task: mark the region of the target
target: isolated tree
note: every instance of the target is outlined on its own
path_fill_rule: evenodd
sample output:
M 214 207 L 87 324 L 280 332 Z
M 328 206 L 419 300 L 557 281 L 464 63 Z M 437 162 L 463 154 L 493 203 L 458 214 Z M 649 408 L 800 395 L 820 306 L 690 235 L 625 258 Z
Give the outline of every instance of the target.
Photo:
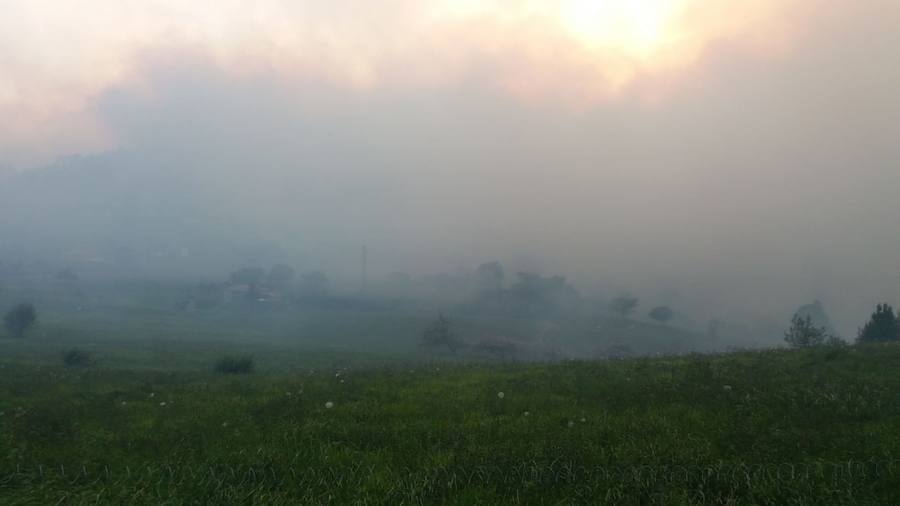
M 230 277 L 232 283 L 254 286 L 260 283 L 265 275 L 265 270 L 261 268 L 244 268 L 232 273 Z
M 327 275 L 320 271 L 315 271 L 304 274 L 301 278 L 299 289 L 299 292 L 302 297 L 311 298 L 322 298 L 328 296 L 328 285 L 329 281 Z
M 55 279 L 61 281 L 78 281 L 79 279 L 78 275 L 70 268 L 66 268 L 56 274 Z
M 518 281 L 509 288 L 509 300 L 513 303 L 514 316 L 527 317 L 554 318 L 569 314 L 577 313 L 582 303 L 581 295 L 567 281 L 565 277 L 559 276 L 543 276 L 538 274 L 526 272 L 518 272 Z
M 271 268 L 267 276 L 267 283 L 274 287 L 280 287 L 288 285 L 293 282 L 296 272 L 291 266 L 284 264 L 278 264 Z
M 213 370 L 216 372 L 226 374 L 247 374 L 252 373 L 255 367 L 254 359 L 249 356 L 229 356 L 231 355 L 220 358 L 213 364 Z
M 639 298 L 629 295 L 620 295 L 612 300 L 610 303 L 610 310 L 624 319 L 633 313 L 639 304 Z
M 408 273 L 399 271 L 395 271 L 388 274 L 387 279 L 388 283 L 396 287 L 405 287 L 412 283 L 412 276 Z
M 90 354 L 85 351 L 77 349 L 66 350 L 62 355 L 62 360 L 64 365 L 68 367 L 82 367 L 90 365 L 92 361 Z
M 25 303 L 21 303 L 10 310 L 4 317 L 4 324 L 7 331 L 12 335 L 16 337 L 21 337 L 36 323 L 37 315 L 35 308 L 32 304 Z
M 628 346 L 621 344 L 615 344 L 605 349 L 602 353 L 602 357 L 609 360 L 621 360 L 636 356 L 635 355 L 634 351 Z
M 792 319 L 790 327 L 784 337 L 785 341 L 792 347 L 796 348 L 818 346 L 826 343 L 830 337 L 826 328 L 814 325 L 811 315 L 803 317 L 796 313 Z
M 184 305 L 185 309 L 193 302 L 197 309 L 206 310 L 214 308 L 223 302 L 223 294 L 221 289 L 218 285 L 210 283 L 204 283 L 193 287 L 189 295 L 188 304 Z
M 895 316 L 893 308 L 887 304 L 879 304 L 869 320 L 859 332 L 857 341 L 862 343 L 867 342 L 881 342 L 896 341 L 900 340 L 900 320 Z
M 484 293 L 490 293 L 502 290 L 505 276 L 503 266 L 498 262 L 493 262 L 485 263 L 481 265 L 476 269 L 475 274 L 479 292 Z
M 458 338 L 453 330 L 450 320 L 440 314 L 436 320 L 430 324 L 428 328 L 423 332 L 422 339 L 422 345 L 434 348 L 442 347 L 446 346 L 452 353 L 463 347 L 463 342 Z
M 665 324 L 673 318 L 674 314 L 673 310 L 667 306 L 660 306 L 651 310 L 648 314 L 650 318 L 662 324 Z
M 810 318 L 813 325 L 817 327 L 823 328 L 829 333 L 834 333 L 834 328 L 821 302 L 816 300 L 809 304 L 803 305 L 796 311 L 795 315 L 801 318 Z
M 487 337 L 480 340 L 474 347 L 475 350 L 491 355 L 498 359 L 505 360 L 508 356 L 516 353 L 518 349 L 518 345 L 513 341 L 507 338 L 499 337 Z

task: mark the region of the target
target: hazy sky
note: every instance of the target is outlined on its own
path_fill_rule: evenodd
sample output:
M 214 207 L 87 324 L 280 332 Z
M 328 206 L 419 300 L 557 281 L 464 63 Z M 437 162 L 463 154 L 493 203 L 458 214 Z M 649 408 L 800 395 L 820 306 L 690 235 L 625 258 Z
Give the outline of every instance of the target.
M 220 206 L 255 210 L 239 217 L 276 237 L 288 223 L 309 251 L 321 244 L 370 244 L 388 271 L 416 261 L 425 269 L 495 258 L 654 294 L 704 293 L 707 300 L 764 310 L 820 298 L 848 308 L 854 318 L 874 299 L 900 300 L 900 91 L 900 3 L 896 0 L 555 0 L 334 0 L 328 1 L 0 0 L 0 165 L 26 169 L 65 155 L 124 148 L 153 158 L 169 169 L 191 174 L 204 191 L 226 196 Z
M 187 52 L 198 54 L 235 79 L 257 75 L 301 85 L 320 81 L 358 94 L 452 88 L 469 81 L 530 103 L 547 102 L 555 108 L 581 109 L 639 92 L 649 101 L 670 93 L 712 45 L 726 43 L 756 55 L 778 57 L 809 27 L 792 17 L 809 15 L 798 0 L 764 0 L 722 2 L 718 0 L 548 0 L 366 0 L 309 1 L 173 0 L 1 0 L 0 31 L 0 159 L 21 166 L 51 159 L 60 153 L 116 146 L 121 139 L 94 108 L 98 97 L 115 86 L 146 87 L 147 62 Z

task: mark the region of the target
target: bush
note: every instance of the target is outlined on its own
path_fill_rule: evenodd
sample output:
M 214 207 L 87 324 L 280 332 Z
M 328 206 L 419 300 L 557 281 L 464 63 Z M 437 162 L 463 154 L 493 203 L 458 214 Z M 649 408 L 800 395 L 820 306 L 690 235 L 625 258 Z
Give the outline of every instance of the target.
M 239 357 L 231 356 L 224 356 L 215 363 L 214 368 L 216 372 L 228 374 L 248 374 L 254 371 L 254 361 L 252 357 L 246 356 Z
M 21 303 L 10 310 L 4 317 L 4 323 L 5 327 L 9 333 L 16 337 L 21 337 L 36 323 L 37 317 L 36 310 L 32 304 L 25 303 Z
M 62 358 L 64 365 L 70 367 L 81 367 L 90 365 L 92 361 L 89 353 L 85 351 L 77 349 L 74 349 L 63 352 Z
M 647 315 L 652 319 L 662 324 L 665 324 L 674 317 L 674 312 L 670 307 L 666 306 L 662 306 L 652 309 Z

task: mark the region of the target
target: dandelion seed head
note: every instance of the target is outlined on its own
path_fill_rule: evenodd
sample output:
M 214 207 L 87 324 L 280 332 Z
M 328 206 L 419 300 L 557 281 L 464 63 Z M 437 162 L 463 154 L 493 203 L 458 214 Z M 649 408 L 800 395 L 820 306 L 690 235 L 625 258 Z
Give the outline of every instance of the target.
M 329 401 L 325 403 L 326 410 L 327 409 L 331 409 L 334 407 L 334 403 L 330 401 Z
M 505 393 L 501 391 L 500 393 L 499 391 L 497 395 L 499 399 L 504 399 L 505 397 Z

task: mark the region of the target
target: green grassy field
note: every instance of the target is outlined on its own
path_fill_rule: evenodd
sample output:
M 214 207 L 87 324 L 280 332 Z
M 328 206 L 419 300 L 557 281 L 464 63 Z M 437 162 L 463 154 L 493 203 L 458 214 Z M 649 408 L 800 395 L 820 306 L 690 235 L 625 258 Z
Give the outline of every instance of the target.
M 130 503 L 145 504 L 900 504 L 900 350 L 897 346 L 829 348 L 798 352 L 778 351 L 598 362 L 464 364 L 384 361 L 375 349 L 371 358 L 333 351 L 315 353 L 293 348 L 134 339 L 120 344 L 99 340 L 91 351 L 96 356 L 118 357 L 83 368 L 65 368 L 58 357 L 65 342 L 46 338 L 29 341 L 3 340 L 0 366 L 0 504 Z M 255 350 L 260 370 L 250 375 L 231 376 L 213 373 L 209 367 L 222 351 Z M 278 368 L 264 363 L 278 359 Z

